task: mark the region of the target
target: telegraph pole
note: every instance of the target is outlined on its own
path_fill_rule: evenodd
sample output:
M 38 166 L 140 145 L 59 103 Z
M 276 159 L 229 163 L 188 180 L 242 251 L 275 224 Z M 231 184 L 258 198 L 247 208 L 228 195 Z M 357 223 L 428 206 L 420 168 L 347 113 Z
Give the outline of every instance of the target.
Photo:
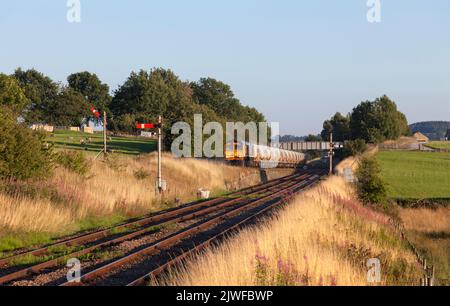
M 330 133 L 330 143 L 329 160 L 330 164 L 329 165 L 329 174 L 330 176 L 333 175 L 333 160 L 334 148 L 333 137 L 333 133 Z

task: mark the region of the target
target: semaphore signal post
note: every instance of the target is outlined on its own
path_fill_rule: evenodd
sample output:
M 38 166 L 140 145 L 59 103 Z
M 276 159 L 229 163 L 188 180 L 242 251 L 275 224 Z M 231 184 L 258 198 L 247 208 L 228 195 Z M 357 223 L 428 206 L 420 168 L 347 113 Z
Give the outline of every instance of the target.
M 105 110 L 103 113 L 102 123 L 103 121 L 103 150 L 99 152 L 97 156 L 94 158 L 96 159 L 103 153 L 105 158 L 106 158 L 108 153 L 107 150 L 107 115 Z M 95 108 L 93 104 L 91 104 L 90 109 L 90 110 L 94 117 L 98 120 L 101 118 L 101 115 L 99 111 Z M 89 98 L 90 97 L 86 96 L 86 100 L 89 104 Z
M 103 131 L 104 149 L 104 153 L 105 159 L 108 153 L 107 150 L 107 118 L 106 111 L 104 111 L 103 114 Z
M 329 174 L 330 176 L 333 175 L 333 165 L 334 147 L 335 145 L 333 141 L 333 133 L 330 133 L 330 143 L 329 160 Z
M 167 189 L 167 185 L 165 181 L 163 180 L 162 175 L 162 118 L 163 117 L 159 116 L 157 124 L 151 123 L 138 123 L 136 126 L 137 129 L 153 129 L 157 128 L 158 130 L 158 163 L 157 178 L 156 187 L 157 191 L 161 194 Z

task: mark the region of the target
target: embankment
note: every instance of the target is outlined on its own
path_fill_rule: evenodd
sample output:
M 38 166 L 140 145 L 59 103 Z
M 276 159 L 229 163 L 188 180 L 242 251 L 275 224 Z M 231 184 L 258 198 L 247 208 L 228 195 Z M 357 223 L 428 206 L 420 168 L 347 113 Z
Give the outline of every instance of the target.
M 196 286 L 213 285 L 273 285 L 278 286 L 292 285 L 296 286 L 319 285 L 329 286 L 342 285 L 368 285 L 368 260 L 374 258 L 381 262 L 381 285 L 418 285 L 421 275 L 416 258 L 392 226 L 389 217 L 364 206 L 356 199 L 352 188 L 339 177 L 331 177 L 318 186 L 300 195 L 289 205 L 261 224 L 244 230 L 219 247 L 198 255 L 191 259 L 184 268 L 172 271 L 171 276 L 161 283 L 171 285 L 192 285 Z

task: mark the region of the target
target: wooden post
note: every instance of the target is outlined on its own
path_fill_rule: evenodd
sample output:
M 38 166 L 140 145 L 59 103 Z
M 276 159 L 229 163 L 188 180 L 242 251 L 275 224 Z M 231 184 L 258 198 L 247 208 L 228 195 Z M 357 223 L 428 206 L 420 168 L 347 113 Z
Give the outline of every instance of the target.
M 429 278 L 428 285 L 432 287 L 435 285 L 435 267 L 433 266 L 431 266 L 429 270 Z

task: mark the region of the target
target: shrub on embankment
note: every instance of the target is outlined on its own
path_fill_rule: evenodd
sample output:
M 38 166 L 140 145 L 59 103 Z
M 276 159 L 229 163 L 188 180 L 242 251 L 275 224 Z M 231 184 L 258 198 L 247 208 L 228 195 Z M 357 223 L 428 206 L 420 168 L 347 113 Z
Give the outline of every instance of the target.
M 55 162 L 66 169 L 80 175 L 86 175 L 90 169 L 90 165 L 88 161 L 82 152 L 76 151 L 61 151 L 56 153 L 54 157 Z
M 43 145 L 43 139 L 44 135 L 37 133 L 18 123 L 15 116 L 7 109 L 0 107 L 0 179 L 13 180 L 23 180 L 33 178 L 42 178 L 48 176 L 51 171 L 52 166 L 51 159 L 51 155 Z
M 356 173 L 357 183 L 356 181 L 357 192 L 359 199 L 365 204 L 385 204 L 387 200 L 386 188 L 384 183 L 381 177 L 381 170 L 380 166 L 377 161 L 374 157 L 367 156 L 362 158 L 357 169 Z
M 162 283 L 172 285 L 192 285 L 196 286 L 213 285 L 221 286 L 228 285 L 278 285 L 283 286 L 326 285 L 367 285 L 367 259 L 377 258 L 381 261 L 382 275 L 382 285 L 417 285 L 421 276 L 416 266 L 416 260 L 405 244 L 397 235 L 391 224 L 388 216 L 372 210 L 358 201 L 353 188 L 338 177 L 333 177 L 297 197 L 294 202 L 277 213 L 274 217 L 255 227 L 246 229 L 230 239 L 220 247 L 210 250 L 191 259 L 185 268 L 172 271 L 171 276 Z

